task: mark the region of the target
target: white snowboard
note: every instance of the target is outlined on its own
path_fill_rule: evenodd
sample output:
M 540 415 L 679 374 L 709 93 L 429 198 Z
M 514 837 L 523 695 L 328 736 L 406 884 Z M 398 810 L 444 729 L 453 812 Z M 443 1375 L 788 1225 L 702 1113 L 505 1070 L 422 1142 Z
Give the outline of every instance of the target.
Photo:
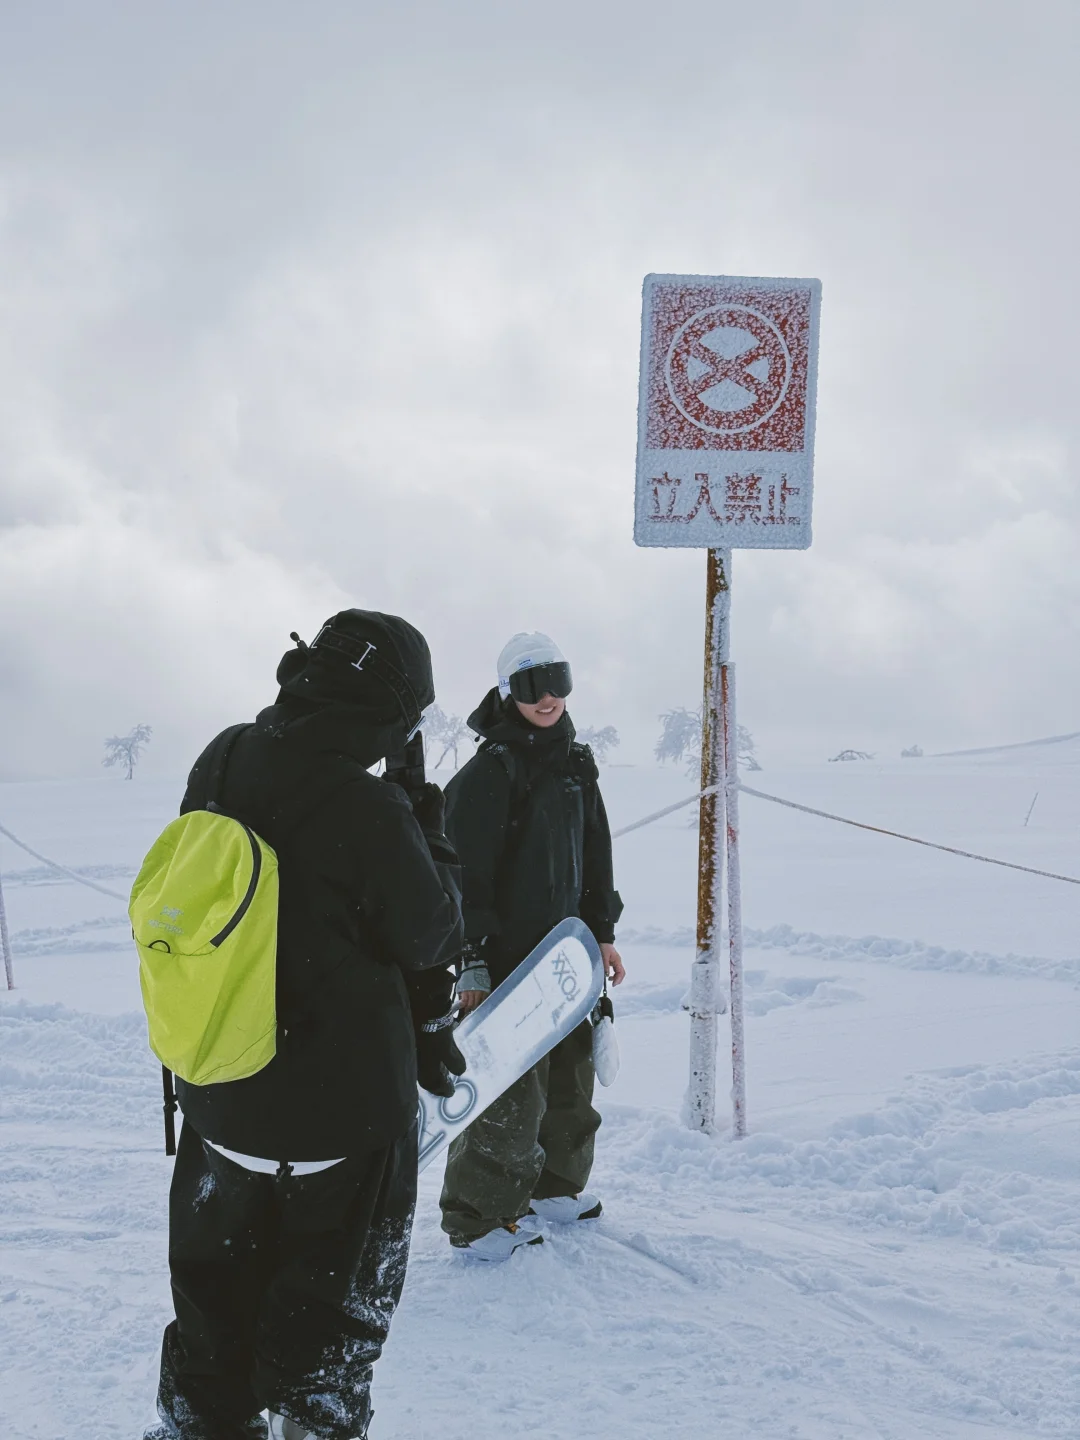
M 454 1096 L 445 1098 L 419 1091 L 419 1166 L 421 1170 L 514 1082 L 589 1016 L 603 989 L 603 964 L 598 944 L 588 927 L 578 918 L 563 920 L 455 1031 L 455 1039 L 467 1062 L 466 1074 L 457 1079 Z

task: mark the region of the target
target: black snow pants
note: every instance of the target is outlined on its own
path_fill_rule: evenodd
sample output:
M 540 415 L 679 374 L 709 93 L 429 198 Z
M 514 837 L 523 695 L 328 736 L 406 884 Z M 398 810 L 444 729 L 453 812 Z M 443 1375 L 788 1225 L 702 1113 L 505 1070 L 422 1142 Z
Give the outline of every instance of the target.
M 180 1136 L 170 1196 L 170 1266 L 176 1319 L 164 1333 L 158 1399 L 163 1435 L 170 1440 L 249 1440 L 267 1435 L 259 1412 L 269 1408 L 332 1440 L 366 1436 L 371 1410 L 369 1394 L 373 1363 L 380 1355 L 405 1277 L 416 1192 L 417 1127 L 392 1145 L 302 1177 L 254 1173 L 217 1153 L 186 1123 Z
M 450 1144 L 441 1199 L 442 1229 L 459 1242 L 472 1240 L 527 1213 L 531 1200 L 579 1194 L 586 1186 L 593 1166 L 595 1135 L 602 1119 L 592 1105 L 595 1074 L 592 1057 L 592 1025 L 585 1021 L 515 1083 Z

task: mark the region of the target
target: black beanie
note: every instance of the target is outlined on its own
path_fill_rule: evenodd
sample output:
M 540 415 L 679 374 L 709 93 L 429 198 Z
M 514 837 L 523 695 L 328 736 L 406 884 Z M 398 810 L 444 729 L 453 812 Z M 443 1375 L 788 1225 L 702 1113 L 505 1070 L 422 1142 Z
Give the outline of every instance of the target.
M 296 648 L 285 653 L 276 672 L 282 693 L 320 706 L 345 704 L 361 709 L 365 722 L 378 725 L 416 724 L 420 712 L 434 701 L 430 650 L 421 632 L 400 617 L 373 611 L 347 609 L 328 619 L 310 647 L 299 642 Z

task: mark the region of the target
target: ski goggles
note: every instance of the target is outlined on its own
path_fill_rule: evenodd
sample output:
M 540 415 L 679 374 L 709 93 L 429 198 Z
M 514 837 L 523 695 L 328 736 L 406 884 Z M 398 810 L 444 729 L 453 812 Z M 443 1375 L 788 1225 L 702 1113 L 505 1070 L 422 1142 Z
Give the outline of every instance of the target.
M 526 704 L 535 705 L 547 695 L 565 699 L 572 691 L 572 678 L 569 662 L 562 661 L 538 665 L 513 672 L 508 678 L 510 693 L 515 700 Z

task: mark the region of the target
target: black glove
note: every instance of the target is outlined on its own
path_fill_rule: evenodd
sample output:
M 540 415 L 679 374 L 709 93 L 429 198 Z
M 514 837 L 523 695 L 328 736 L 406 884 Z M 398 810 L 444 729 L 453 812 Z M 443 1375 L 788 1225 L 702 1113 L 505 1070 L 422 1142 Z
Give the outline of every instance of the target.
M 429 1093 L 447 1098 L 452 1097 L 455 1091 L 454 1076 L 461 1076 L 466 1071 L 466 1060 L 455 1043 L 453 1031 L 455 1012 L 451 1010 L 438 1020 L 428 1021 L 417 1027 L 416 1038 L 418 1084 Z
M 439 786 L 433 782 L 428 782 L 411 798 L 413 813 L 422 831 L 427 835 L 441 836 L 444 832 L 445 822 L 445 798 Z

